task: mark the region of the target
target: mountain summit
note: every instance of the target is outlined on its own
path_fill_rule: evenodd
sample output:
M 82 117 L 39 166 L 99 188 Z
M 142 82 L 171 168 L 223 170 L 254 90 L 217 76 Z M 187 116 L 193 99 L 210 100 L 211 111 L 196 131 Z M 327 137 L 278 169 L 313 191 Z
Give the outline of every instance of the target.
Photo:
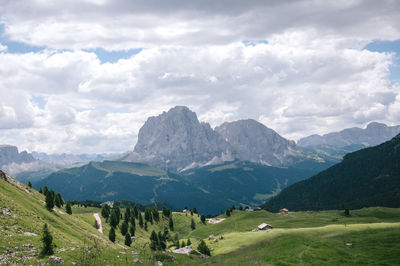
M 241 120 L 233 122 L 228 122 L 224 123 L 220 126 L 214 129 L 233 147 L 236 152 L 238 159 L 262 163 L 272 165 L 279 165 L 286 162 L 288 160 L 288 156 L 296 154 L 299 151 L 294 141 L 290 141 L 282 137 L 273 130 L 258 122 L 252 119 L 245 120 Z
M 193 163 L 206 163 L 216 157 L 229 157 L 232 152 L 231 146 L 216 132 L 212 129 L 208 123 L 199 123 L 197 115 L 186 107 L 181 106 L 177 106 L 158 116 L 148 118 L 145 123 L 139 131 L 138 140 L 134 150 L 138 154 L 143 157 L 150 158 L 160 164 L 165 164 L 160 166 L 179 170 Z

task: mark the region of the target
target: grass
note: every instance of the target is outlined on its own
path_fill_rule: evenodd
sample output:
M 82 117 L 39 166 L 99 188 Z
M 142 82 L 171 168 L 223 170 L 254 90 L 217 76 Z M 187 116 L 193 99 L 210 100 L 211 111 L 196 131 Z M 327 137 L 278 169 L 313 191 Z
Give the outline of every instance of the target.
M 169 234 L 174 238 L 177 233 L 181 243 L 190 237 L 193 247 L 197 247 L 198 242 L 203 238 L 212 250 L 212 257 L 208 259 L 201 259 L 196 256 L 190 256 L 175 254 L 178 264 L 187 265 L 330 265 L 370 264 L 396 265 L 400 259 L 400 209 L 382 208 L 366 208 L 364 209 L 351 211 L 350 216 L 345 216 L 343 211 L 293 212 L 286 215 L 275 214 L 264 211 L 252 212 L 233 211 L 232 215 L 222 222 L 218 224 L 202 224 L 198 215 L 194 214 L 173 213 L 175 231 Z M 110 227 L 102 217 L 103 235 L 94 228 L 94 213 L 101 213 L 100 208 L 72 206 L 73 215 L 66 214 L 64 209 L 55 208 L 53 212 L 49 212 L 44 206 L 44 196 L 36 191 L 26 192 L 25 186 L 16 187 L 0 179 L 0 258 L 16 251 L 14 258 L 9 257 L 7 263 L 26 264 L 36 265 L 48 262 L 48 257 L 41 258 L 36 255 L 41 246 L 40 236 L 44 222 L 48 224 L 58 251 L 55 255 L 63 258 L 66 264 L 77 262 L 83 264 L 87 262 L 97 265 L 131 265 L 134 258 L 138 258 L 145 264 L 154 264 L 149 258 L 153 254 L 148 247 L 151 230 L 160 231 L 168 226 L 168 219 L 160 216 L 160 222 L 148 225 L 147 231 L 137 225 L 136 238 L 131 247 L 125 246 L 123 237 L 117 227 L 115 244 L 107 240 Z M 267 231 L 252 232 L 262 221 L 273 225 L 274 229 Z M 24 244 L 31 244 L 38 249 L 29 256 L 30 251 Z M 99 247 L 97 257 L 90 260 L 88 256 L 97 252 L 95 246 Z M 3 216 L 2 211 L 9 208 L 11 216 Z M 209 235 L 217 236 L 218 242 L 208 240 Z M 192 217 L 197 227 L 194 231 L 190 227 Z M 36 236 L 26 236 L 27 232 L 38 234 Z M 164 265 L 171 265 L 175 263 L 165 262 Z M 171 240 L 167 246 L 173 245 Z

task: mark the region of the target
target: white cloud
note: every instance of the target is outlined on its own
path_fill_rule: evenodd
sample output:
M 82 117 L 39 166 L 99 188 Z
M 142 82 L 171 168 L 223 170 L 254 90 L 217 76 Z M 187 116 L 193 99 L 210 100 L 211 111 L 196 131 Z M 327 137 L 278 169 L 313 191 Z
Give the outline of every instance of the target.
M 400 123 L 398 115 L 400 104 L 399 88 L 389 82 L 389 68 L 394 59 L 395 54 L 372 52 L 361 49 L 373 39 L 399 39 L 399 6 L 389 1 L 337 1 L 329 3 L 325 1 L 286 1 L 267 5 L 259 1 L 213 1 L 213 5 L 200 4 L 195 1 L 135 2 L 103 1 L 69 2 L 47 1 L 10 1 L 0 7 L 0 17 L 5 26 L 5 33 L 10 39 L 49 48 L 41 52 L 20 54 L 0 52 L 0 117 L 1 141 L 13 143 L 30 150 L 53 152 L 115 152 L 133 149 L 139 129 L 148 116 L 156 115 L 176 105 L 185 105 L 197 112 L 200 120 L 215 126 L 225 121 L 250 118 L 257 119 L 287 137 L 296 138 L 314 133 L 324 133 L 377 120 L 391 124 Z M 110 50 L 143 47 L 141 52 L 129 58 L 102 64 L 94 52 L 86 52 L 80 49 L 99 47 Z M 46 102 L 41 107 L 34 99 L 38 97 Z M 250 45 L 242 44 L 246 39 Z
M 9 49 L 8 48 L 6 45 L 2 45 L 0 42 L 0 52 L 5 52 Z

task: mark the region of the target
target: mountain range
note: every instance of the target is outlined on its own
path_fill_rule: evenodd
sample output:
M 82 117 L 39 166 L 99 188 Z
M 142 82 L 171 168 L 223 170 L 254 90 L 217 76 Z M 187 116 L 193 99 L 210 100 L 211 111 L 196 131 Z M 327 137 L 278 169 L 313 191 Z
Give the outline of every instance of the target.
M 370 122 L 365 129 L 363 129 L 356 127 L 345 129 L 339 132 L 334 132 L 323 135 L 313 135 L 303 138 L 298 141 L 298 145 L 303 146 L 309 146 L 328 145 L 336 147 L 344 147 L 352 145 L 362 145 L 366 147 L 378 145 L 384 142 L 389 140 L 395 136 L 400 133 L 400 126 L 388 126 L 384 124 L 375 122 Z
M 364 149 L 345 155 L 343 161 L 316 175 L 306 180 L 301 181 L 286 188 L 278 195 L 265 204 L 264 208 L 275 212 L 281 208 L 287 208 L 294 211 L 301 210 L 317 210 L 342 209 L 346 208 L 353 209 L 375 206 L 396 207 L 400 207 L 400 134 L 391 140 L 377 146 Z
M 126 154 L 119 159 L 123 161 L 147 163 L 155 167 L 177 172 L 196 167 L 219 164 L 237 159 L 272 166 L 286 166 L 304 161 L 312 161 L 317 164 L 326 161 L 321 158 L 315 158 L 298 147 L 294 141 L 287 140 L 271 129 L 252 119 L 236 121 L 222 124 L 213 130 L 208 123 L 199 122 L 196 114 L 184 106 L 177 106 L 155 117 L 149 117 L 139 131 L 138 140 L 133 152 Z

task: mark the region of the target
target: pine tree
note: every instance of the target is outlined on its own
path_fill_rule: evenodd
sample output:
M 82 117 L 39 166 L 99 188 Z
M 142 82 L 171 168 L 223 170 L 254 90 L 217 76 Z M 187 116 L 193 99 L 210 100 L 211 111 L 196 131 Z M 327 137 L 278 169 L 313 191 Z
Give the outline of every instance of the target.
M 184 241 L 184 239 L 181 244 L 181 247 L 185 247 L 186 245 Z
M 54 204 L 59 208 L 61 208 L 61 204 L 62 198 L 61 200 L 61 196 L 59 193 L 55 195 Z
M 125 238 L 125 244 L 126 246 L 130 246 L 132 242 L 131 235 L 128 233 L 126 233 Z
M 66 212 L 71 215 L 72 213 L 71 205 L 70 202 L 67 202 L 66 207 Z
M 230 210 L 228 209 L 227 208 L 226 212 L 225 212 L 227 217 L 229 217 L 231 214 Z
M 152 210 L 152 214 L 155 222 L 158 222 L 159 220 L 159 213 L 157 208 L 156 207 L 155 205 Z
M 136 219 L 139 219 L 139 214 L 140 212 L 136 204 L 133 209 L 134 215 Z
M 169 217 L 171 213 L 170 209 L 169 209 L 164 206 L 162 208 L 162 213 L 163 217 Z
M 187 246 L 190 246 L 191 244 L 191 242 L 190 237 L 187 241 Z
M 135 235 L 135 231 L 136 229 L 134 224 L 131 224 L 129 230 L 130 235 L 133 236 Z
M 151 223 L 152 224 L 153 224 L 153 220 L 151 210 L 147 207 L 146 206 L 145 213 L 145 221 L 147 221 Z
M 125 236 L 127 234 L 128 230 L 128 223 L 125 221 L 124 221 L 121 226 L 120 230 L 122 235 Z
M 180 244 L 178 239 L 175 244 L 177 250 L 178 249 L 180 248 Z
M 102 210 L 101 213 L 102 217 L 106 219 L 107 220 L 110 215 L 110 209 L 109 205 L 105 204 L 102 206 Z
M 242 205 L 241 207 L 240 205 L 239 210 L 242 211 L 243 209 Z
M 159 246 L 159 240 L 157 235 L 154 230 L 151 232 L 150 239 L 151 243 L 150 244 L 150 248 L 153 250 L 157 250 Z
M 200 218 L 202 223 L 205 224 L 206 220 L 206 218 L 204 214 L 202 214 Z
M 32 185 L 30 181 L 28 181 L 28 187 L 32 188 Z
M 115 234 L 115 230 L 112 226 L 109 232 L 109 240 L 113 242 L 115 242 L 115 236 L 116 238 Z
M 110 222 L 110 226 L 114 228 L 116 228 L 117 224 L 118 226 L 119 221 L 117 212 L 113 209 L 111 211 Z
M 125 221 L 129 222 L 131 212 L 129 207 L 127 207 L 125 211 L 124 218 Z
M 201 240 L 197 248 L 200 253 L 210 256 L 210 251 L 208 247 L 204 241 L 205 240 Z
M 144 225 L 144 228 L 146 232 L 148 229 L 148 222 L 146 221 Z
M 42 188 L 40 186 L 39 193 L 43 194 Z
M 53 238 L 48 228 L 47 224 L 44 224 L 43 228 L 43 232 L 42 239 L 43 246 L 40 253 L 43 256 L 50 255 L 54 254 L 53 247 L 53 242 L 52 244 Z
M 53 193 L 49 193 L 51 192 L 49 190 L 46 194 L 46 198 L 45 200 L 46 204 L 46 208 L 49 210 L 52 210 L 54 206 L 54 200 Z
M 193 213 L 196 213 L 197 215 L 197 208 L 195 206 L 193 209 Z
M 130 217 L 130 221 L 129 222 L 136 227 L 135 217 L 133 215 Z
M 193 231 L 196 227 L 195 223 L 192 217 L 191 222 L 191 228 Z
M 47 186 L 44 186 L 43 193 L 45 195 L 47 195 L 48 190 Z
M 143 222 L 143 218 L 141 212 L 138 213 L 139 219 L 139 225 L 142 229 L 144 224 Z
M 96 219 L 95 218 L 94 227 L 94 228 L 99 229 L 99 225 Z
M 173 221 L 172 216 L 169 216 L 169 229 L 172 231 L 174 231 L 174 225 Z

